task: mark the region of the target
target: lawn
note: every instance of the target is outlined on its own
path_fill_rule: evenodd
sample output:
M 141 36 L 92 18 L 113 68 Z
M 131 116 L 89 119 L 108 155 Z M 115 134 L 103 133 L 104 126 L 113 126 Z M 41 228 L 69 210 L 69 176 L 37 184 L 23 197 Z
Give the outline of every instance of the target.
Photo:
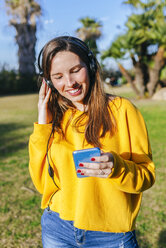
M 34 187 L 29 176 L 28 165 L 28 140 L 33 128 L 33 122 L 37 120 L 37 94 L 28 95 L 5 97 L 0 98 L 0 176 L 0 226 L 1 242 L 0 247 L 7 248 L 13 247 L 22 248 L 28 248 L 33 247 L 38 248 L 42 247 L 41 242 L 40 217 L 42 212 L 40 209 L 40 201 L 41 197 Z M 137 232 L 140 248 L 162 248 L 166 247 L 166 195 L 165 191 L 166 187 L 166 161 L 165 163 L 166 148 L 165 144 L 166 138 L 166 102 L 147 100 L 135 100 L 135 96 L 128 86 L 124 88 L 110 89 L 116 94 L 131 98 L 135 105 L 139 107 L 146 121 L 152 147 L 154 161 L 156 165 L 156 172 L 157 176 L 155 185 L 149 190 L 144 193 L 143 200 L 137 223 Z

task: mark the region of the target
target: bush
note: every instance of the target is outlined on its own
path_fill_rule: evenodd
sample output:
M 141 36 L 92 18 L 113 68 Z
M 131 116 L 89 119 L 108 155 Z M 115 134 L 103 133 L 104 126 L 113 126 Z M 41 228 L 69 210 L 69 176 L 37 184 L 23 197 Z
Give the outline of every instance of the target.
M 4 68 L 2 68 L 0 72 L 0 95 L 16 94 L 25 93 L 29 93 L 36 92 L 37 90 L 37 75 L 21 75 L 15 71 L 13 70 L 11 70 L 9 71 Z
M 121 84 L 127 84 L 127 81 L 125 77 L 123 75 L 121 78 Z
M 106 78 L 115 78 L 116 82 L 118 79 L 119 77 L 120 79 L 122 75 L 120 71 L 118 70 L 108 69 L 103 66 L 102 67 L 102 77 L 104 81 Z

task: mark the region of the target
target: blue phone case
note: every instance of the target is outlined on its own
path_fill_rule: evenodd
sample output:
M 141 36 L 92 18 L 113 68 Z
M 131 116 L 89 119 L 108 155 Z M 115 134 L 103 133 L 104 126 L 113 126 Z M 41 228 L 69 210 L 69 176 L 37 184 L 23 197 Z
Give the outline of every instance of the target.
M 77 176 L 77 177 L 81 178 L 84 177 L 88 177 L 83 175 L 82 175 L 79 173 L 77 173 L 77 169 L 81 169 L 81 167 L 79 167 L 79 164 L 83 162 L 92 162 L 91 159 L 92 157 L 99 156 L 101 155 L 100 148 L 96 147 L 98 148 L 94 148 L 79 150 L 77 150 L 73 152 L 73 157 L 75 165 Z

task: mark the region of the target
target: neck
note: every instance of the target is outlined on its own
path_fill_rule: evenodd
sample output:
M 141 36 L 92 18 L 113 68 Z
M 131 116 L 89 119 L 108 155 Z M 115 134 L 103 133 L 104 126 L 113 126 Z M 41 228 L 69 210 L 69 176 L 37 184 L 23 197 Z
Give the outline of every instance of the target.
M 88 106 L 82 103 L 74 103 L 74 106 L 79 110 L 83 112 L 87 110 L 88 108 Z

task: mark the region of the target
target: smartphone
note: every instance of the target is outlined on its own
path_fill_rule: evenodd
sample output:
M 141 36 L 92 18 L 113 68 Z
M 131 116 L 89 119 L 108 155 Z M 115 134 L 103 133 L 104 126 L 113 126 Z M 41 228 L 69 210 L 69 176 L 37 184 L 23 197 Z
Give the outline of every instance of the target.
M 76 170 L 77 176 L 77 177 L 81 178 L 84 177 L 88 177 L 83 175 L 82 175 L 79 173 L 77 173 L 77 169 L 82 169 L 79 166 L 80 163 L 85 162 L 91 162 L 92 164 L 91 158 L 97 156 L 95 157 L 100 156 L 101 156 L 101 153 L 100 148 L 96 147 L 98 148 L 91 148 L 87 149 L 77 150 L 73 152 L 73 158 Z

